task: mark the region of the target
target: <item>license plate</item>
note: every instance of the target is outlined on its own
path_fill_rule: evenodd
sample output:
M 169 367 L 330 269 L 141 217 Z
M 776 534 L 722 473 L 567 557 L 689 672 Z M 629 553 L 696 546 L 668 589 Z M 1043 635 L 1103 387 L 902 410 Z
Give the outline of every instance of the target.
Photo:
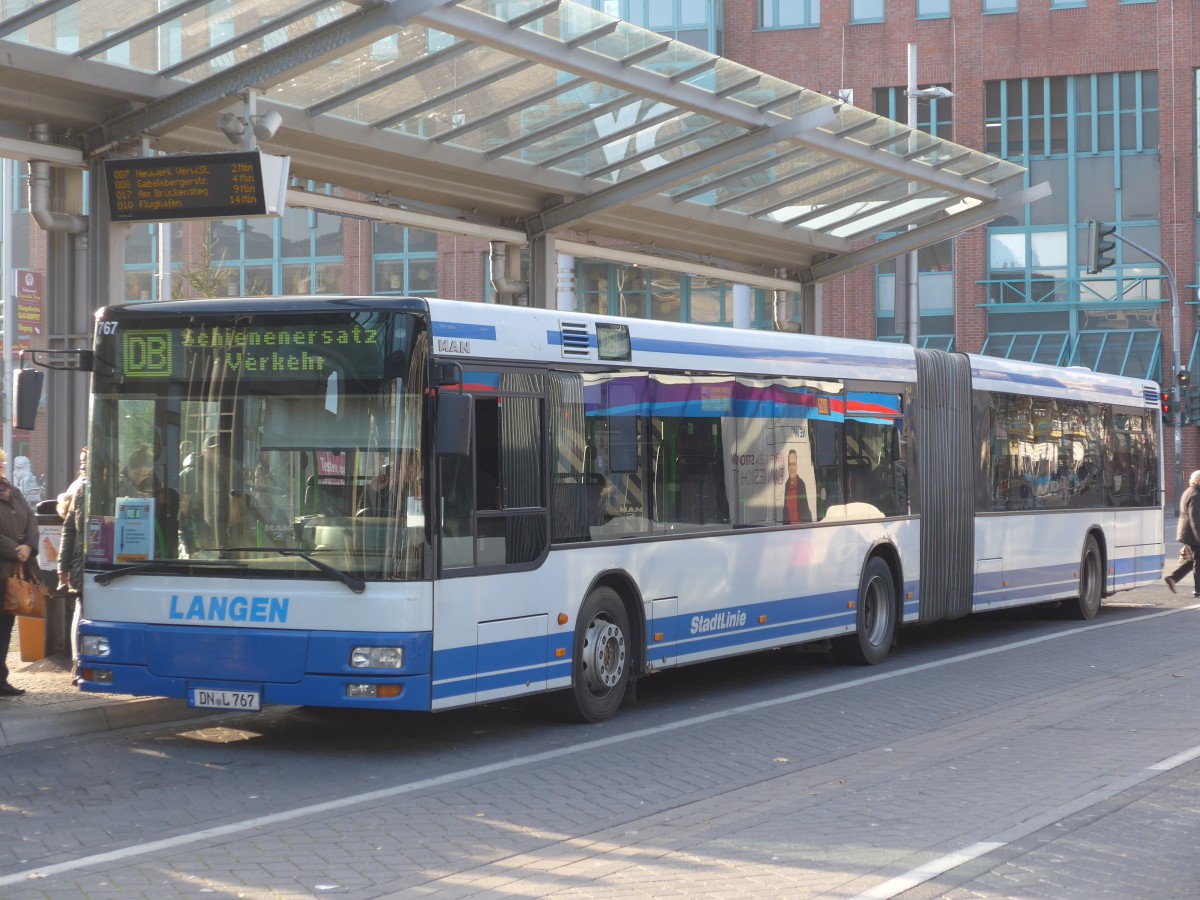
M 260 694 L 256 691 L 238 691 L 196 688 L 192 690 L 191 706 L 197 708 L 254 711 L 260 711 Z

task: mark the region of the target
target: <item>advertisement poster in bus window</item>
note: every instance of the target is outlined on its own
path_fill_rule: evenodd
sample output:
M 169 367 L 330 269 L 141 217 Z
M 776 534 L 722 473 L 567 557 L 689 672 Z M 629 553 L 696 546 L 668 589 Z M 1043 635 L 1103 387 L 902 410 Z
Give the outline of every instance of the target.
M 773 396 L 775 416 L 774 435 L 774 449 L 777 460 L 774 505 L 777 523 L 798 524 L 815 521 L 815 504 L 818 481 L 816 469 L 817 455 L 813 442 L 812 424 L 815 419 L 832 419 L 831 397 L 816 393 L 811 385 L 785 384 L 775 385 Z

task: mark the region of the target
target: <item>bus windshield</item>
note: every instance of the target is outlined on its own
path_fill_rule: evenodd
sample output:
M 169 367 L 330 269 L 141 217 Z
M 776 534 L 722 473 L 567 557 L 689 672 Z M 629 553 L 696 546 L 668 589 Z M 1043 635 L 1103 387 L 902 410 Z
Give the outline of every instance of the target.
M 210 573 L 225 566 L 244 574 L 292 577 L 352 576 L 352 580 L 409 580 L 423 577 L 426 537 L 421 456 L 421 415 L 428 361 L 428 342 L 422 320 L 412 314 L 379 310 L 306 314 L 302 320 L 283 314 L 165 317 L 126 308 L 110 310 L 98 329 L 89 465 L 88 562 L 91 569 L 127 567 Z

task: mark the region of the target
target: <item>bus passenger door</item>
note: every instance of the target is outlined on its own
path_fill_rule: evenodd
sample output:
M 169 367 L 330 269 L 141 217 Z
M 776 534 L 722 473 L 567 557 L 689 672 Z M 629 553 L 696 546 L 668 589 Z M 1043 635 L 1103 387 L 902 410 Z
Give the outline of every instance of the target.
M 542 376 L 519 373 L 465 373 L 469 383 L 474 377 L 492 390 L 481 389 L 480 384 L 470 384 L 474 408 L 474 427 L 469 457 L 445 456 L 440 459 L 441 522 L 440 539 L 442 576 L 471 573 L 460 570 L 529 565 L 540 559 L 547 547 L 547 510 L 545 497 L 544 396 L 534 395 L 532 388 L 540 389 Z

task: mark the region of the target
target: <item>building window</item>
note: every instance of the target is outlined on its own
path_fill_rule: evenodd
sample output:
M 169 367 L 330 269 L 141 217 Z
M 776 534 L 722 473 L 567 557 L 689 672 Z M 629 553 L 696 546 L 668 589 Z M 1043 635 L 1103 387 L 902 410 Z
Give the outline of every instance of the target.
M 1051 9 L 1059 9 L 1082 8 L 1087 6 L 1086 0 L 1051 0 Z
M 916 10 L 918 19 L 947 18 L 950 14 L 950 0 L 917 0 Z
M 1017 0 L 982 0 L 982 14 L 1016 13 L 1018 10 L 1018 4 Z
M 985 150 L 1018 161 L 1029 169 L 1028 184 L 1051 182 L 1055 196 L 1030 206 L 1022 217 L 999 221 L 988 229 L 988 272 L 985 281 L 990 335 L 985 352 L 1024 358 L 1033 351 L 1030 334 L 1065 335 L 1065 345 L 1054 350 L 1038 345 L 1038 361 L 1056 353 L 1068 362 L 1107 372 L 1147 377 L 1158 358 L 1160 311 L 1165 292 L 1162 269 L 1151 257 L 1119 241 L 1115 266 L 1096 276 L 1086 274 L 1086 218 L 1117 224 L 1121 234 L 1156 254 L 1161 243 L 1158 142 L 1159 122 L 1157 73 L 1146 71 L 997 81 L 985 84 Z
M 418 296 L 430 296 L 437 294 L 437 233 L 386 223 L 373 223 L 373 292 L 379 294 Z
M 621 17 L 636 25 L 667 35 L 681 42 L 718 55 L 723 54 L 723 40 L 722 21 L 717 9 L 719 5 L 717 0 L 621 0 L 619 6 Z M 603 11 L 610 11 L 613 5 L 605 0 L 592 0 L 590 5 Z
M 59 51 L 72 54 L 80 49 L 80 32 L 79 11 L 76 6 L 70 6 L 54 14 L 53 18 L 54 48 Z
M 884 21 L 884 0 L 851 0 L 851 24 L 879 23 Z
M 785 28 L 815 27 L 820 25 L 820 0 L 761 0 L 760 11 L 760 27 L 764 29 Z
M 692 276 L 589 260 L 576 260 L 576 309 L 582 312 L 733 327 L 734 322 L 733 284 L 702 276 Z M 750 324 L 752 328 L 770 330 L 773 326 L 773 310 L 764 291 L 754 288 L 751 292 Z M 799 322 L 798 303 L 794 300 L 788 316 Z
M 920 309 L 920 322 L 918 332 L 921 336 L 952 335 L 954 330 L 955 300 L 955 283 L 953 267 L 953 240 L 946 240 L 918 250 L 918 301 Z M 899 339 L 895 318 L 896 272 L 895 260 L 890 260 L 876 268 L 877 323 L 876 327 L 877 338 L 881 340 Z
M 126 41 L 110 48 L 104 52 L 104 58 L 106 62 L 130 66 L 130 42 Z M 117 29 L 105 29 L 105 38 L 110 37 L 117 32 Z
M 942 139 L 952 140 L 953 98 L 919 99 L 917 106 L 917 129 Z M 906 88 L 899 87 L 891 88 L 876 88 L 873 93 L 874 110 L 877 114 L 901 122 L 907 122 L 908 109 L 907 104 Z M 940 85 L 948 89 L 950 85 Z
M 235 35 L 234 6 L 232 0 L 221 0 L 210 5 L 208 15 L 209 48 L 215 48 L 233 39 Z M 215 71 L 224 70 L 236 62 L 233 51 L 227 51 L 208 61 L 209 68 Z

